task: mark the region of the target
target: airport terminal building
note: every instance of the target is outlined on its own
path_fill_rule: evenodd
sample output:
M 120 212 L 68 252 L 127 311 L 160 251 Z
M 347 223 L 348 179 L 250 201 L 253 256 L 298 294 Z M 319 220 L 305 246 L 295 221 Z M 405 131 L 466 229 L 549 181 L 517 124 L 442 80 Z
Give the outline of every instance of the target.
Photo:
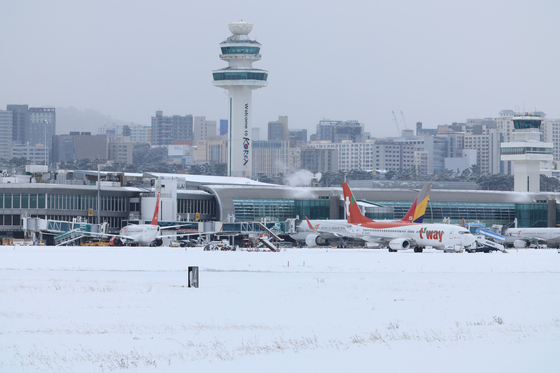
M 62 221 L 69 221 L 78 218 L 89 223 L 108 222 L 110 232 L 117 232 L 124 224 L 151 221 L 156 201 L 156 188 L 161 191 L 160 218 L 161 224 L 190 221 L 220 221 L 235 222 L 264 220 L 282 222 L 289 218 L 330 219 L 344 219 L 342 188 L 304 187 L 294 187 L 266 184 L 244 178 L 152 173 L 135 174 L 85 171 L 66 171 L 55 174 L 46 173 L 39 175 L 32 173 L 15 177 L 4 177 L 0 186 L 0 237 L 23 237 L 22 217 L 33 217 Z M 493 224 L 510 225 L 516 218 L 519 227 L 554 227 L 560 224 L 559 193 L 545 192 L 538 193 L 439 189 L 432 188 L 425 218 L 425 222 L 440 222 L 446 219 L 453 223 L 480 221 L 488 227 Z M 373 219 L 399 219 L 403 217 L 420 189 L 403 185 L 395 188 L 352 188 L 355 196 L 366 215 Z

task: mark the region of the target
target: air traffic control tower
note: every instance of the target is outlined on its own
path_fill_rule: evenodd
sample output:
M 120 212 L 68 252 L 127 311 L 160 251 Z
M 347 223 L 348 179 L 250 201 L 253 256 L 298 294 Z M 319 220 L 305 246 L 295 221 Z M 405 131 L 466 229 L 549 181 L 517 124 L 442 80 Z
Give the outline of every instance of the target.
M 253 68 L 252 63 L 261 59 L 260 50 L 261 44 L 254 40 L 250 40 L 248 36 L 254 25 L 242 21 L 229 24 L 229 30 L 233 34 L 220 44 L 221 50 L 220 58 L 228 62 L 229 66 L 225 68 L 213 71 L 213 84 L 217 86 L 228 90 L 229 104 L 228 176 L 251 178 L 252 162 L 251 136 L 252 124 L 252 90 L 267 86 L 268 71 Z
M 514 125 L 513 142 L 501 143 L 501 161 L 514 161 L 514 191 L 527 192 L 540 192 L 541 161 L 553 161 L 553 143 L 545 143 L 540 141 L 541 134 L 540 127 L 543 117 L 536 113 L 525 113 L 516 115 L 512 119 Z

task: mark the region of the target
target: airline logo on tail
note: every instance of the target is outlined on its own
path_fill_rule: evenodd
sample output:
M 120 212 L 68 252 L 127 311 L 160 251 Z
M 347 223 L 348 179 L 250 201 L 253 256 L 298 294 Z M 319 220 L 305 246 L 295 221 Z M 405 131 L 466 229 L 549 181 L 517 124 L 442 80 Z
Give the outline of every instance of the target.
M 431 183 L 426 183 L 422 189 L 406 214 L 401 221 L 405 222 L 414 223 L 422 223 L 424 218 L 425 212 L 429 199 L 429 195 L 431 187 Z
M 346 214 L 348 218 L 350 215 L 350 206 L 354 204 L 355 203 L 355 199 L 353 195 L 350 195 L 350 197 L 346 196 L 345 196 Z
M 343 189 L 344 199 L 346 207 L 346 218 L 349 224 L 359 224 L 366 223 L 374 221 L 366 217 L 362 214 L 354 197 L 347 183 L 343 183 Z
M 429 200 L 429 195 L 431 187 L 431 183 L 427 183 L 422 189 L 414 202 L 401 222 L 412 223 L 422 223 L 427 205 Z M 360 210 L 356 201 L 347 183 L 343 183 L 343 188 L 346 217 L 349 224 L 362 224 L 374 221 L 364 216 Z

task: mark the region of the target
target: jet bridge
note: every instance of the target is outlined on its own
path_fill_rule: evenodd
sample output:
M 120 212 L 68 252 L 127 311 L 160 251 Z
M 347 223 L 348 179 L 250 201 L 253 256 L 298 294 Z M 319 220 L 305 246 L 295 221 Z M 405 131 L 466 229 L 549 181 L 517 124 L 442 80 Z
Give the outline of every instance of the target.
M 91 233 L 103 233 L 107 231 L 108 223 L 96 224 L 92 224 L 85 222 L 78 218 L 74 218 L 73 221 L 61 221 L 31 217 L 22 217 L 24 234 L 28 237 L 32 237 L 36 241 L 42 241 L 48 244 L 55 245 L 68 244 L 77 241 L 85 237 L 89 238 Z

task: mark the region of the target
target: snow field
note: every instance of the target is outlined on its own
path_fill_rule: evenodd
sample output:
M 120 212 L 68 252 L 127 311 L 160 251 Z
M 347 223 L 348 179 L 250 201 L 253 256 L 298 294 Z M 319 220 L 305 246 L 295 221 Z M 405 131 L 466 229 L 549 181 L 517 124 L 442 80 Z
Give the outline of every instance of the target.
M 1 247 L 0 255 L 0 372 L 38 371 L 183 371 L 191 369 L 201 372 L 244 371 L 295 372 L 355 370 L 361 372 L 412 369 L 419 371 L 470 371 L 474 370 L 557 371 L 555 352 L 560 345 L 560 255 L 554 250 L 510 250 L 509 254 L 446 254 L 434 251 L 389 253 L 383 250 L 315 249 L 291 249 L 277 253 L 259 252 L 206 252 L 199 248 L 111 248 Z M 188 265 L 198 265 L 200 270 L 200 289 L 187 288 L 187 269 Z

